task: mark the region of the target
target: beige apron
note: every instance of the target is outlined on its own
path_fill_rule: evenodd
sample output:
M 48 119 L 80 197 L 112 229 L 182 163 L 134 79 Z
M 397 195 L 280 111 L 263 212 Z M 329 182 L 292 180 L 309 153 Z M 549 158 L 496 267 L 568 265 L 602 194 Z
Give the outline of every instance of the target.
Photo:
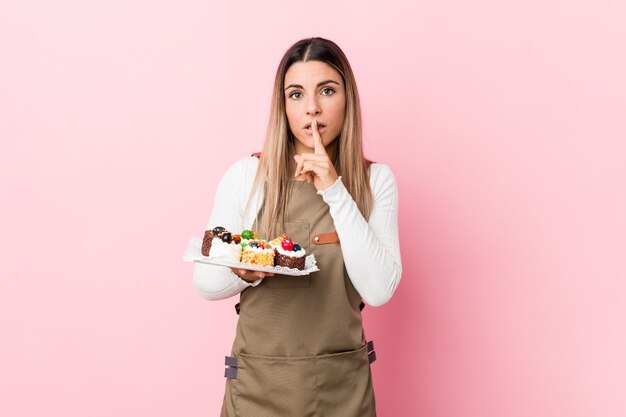
M 317 193 L 314 185 L 303 181 L 290 181 L 285 233 L 295 242 L 301 244 L 309 254 L 315 254 L 319 271 L 307 276 L 296 277 L 281 275 L 266 278 L 257 287 L 249 287 L 241 293 L 238 307 L 239 319 L 231 357 L 226 357 L 226 385 L 221 417 L 367 417 L 376 416 L 370 364 L 375 358 L 372 343 L 366 343 L 362 326 L 361 309 L 363 305 L 345 270 L 341 248 L 336 239 L 330 243 L 322 244 L 335 228 L 328 206 Z

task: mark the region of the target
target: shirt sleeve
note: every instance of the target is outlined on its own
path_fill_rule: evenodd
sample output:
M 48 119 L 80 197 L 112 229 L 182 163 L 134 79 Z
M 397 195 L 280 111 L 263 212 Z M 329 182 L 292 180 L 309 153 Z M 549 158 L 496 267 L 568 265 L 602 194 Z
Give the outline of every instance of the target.
M 387 302 L 393 294 L 399 283 L 402 272 L 398 228 L 398 195 L 396 181 L 390 168 L 383 164 L 377 164 L 375 173 L 373 164 L 370 181 L 374 202 L 368 222 L 361 214 L 356 203 L 345 187 L 340 178 L 330 187 L 318 193 L 328 205 L 339 238 L 346 269 L 355 288 L 368 305 L 379 306 Z
M 247 198 L 245 186 L 249 173 L 250 165 L 247 158 L 238 161 L 229 168 L 221 179 L 216 191 L 214 203 L 207 230 L 220 225 L 227 230 L 238 231 L 243 230 L 243 212 Z M 261 278 L 251 283 L 240 278 L 228 267 L 199 263 L 195 262 L 194 266 L 193 281 L 197 293 L 204 299 L 213 300 L 228 298 L 239 293 L 248 287 L 259 285 Z

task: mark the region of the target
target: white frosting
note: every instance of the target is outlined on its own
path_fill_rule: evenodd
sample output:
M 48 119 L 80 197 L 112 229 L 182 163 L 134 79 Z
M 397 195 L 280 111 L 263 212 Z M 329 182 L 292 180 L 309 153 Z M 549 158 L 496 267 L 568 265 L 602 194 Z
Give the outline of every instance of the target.
M 275 246 L 276 249 L 280 254 L 291 257 L 301 257 L 305 256 L 306 252 L 304 248 L 302 248 L 298 251 L 290 251 L 286 250 L 280 246 Z
M 212 241 L 210 253 L 210 257 L 223 257 L 237 261 L 239 261 L 241 257 L 241 247 L 239 244 L 223 242 L 220 238 L 214 237 Z
M 273 249 L 263 249 L 256 247 L 256 248 L 249 245 L 244 248 L 245 251 L 252 251 L 258 253 L 273 253 Z

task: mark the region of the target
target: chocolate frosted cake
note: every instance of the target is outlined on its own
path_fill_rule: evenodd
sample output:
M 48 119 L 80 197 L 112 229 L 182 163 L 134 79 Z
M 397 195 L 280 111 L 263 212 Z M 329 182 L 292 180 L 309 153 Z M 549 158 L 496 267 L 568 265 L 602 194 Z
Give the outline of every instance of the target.
M 280 266 L 290 268 L 301 270 L 305 270 L 305 256 L 298 257 L 286 255 L 284 255 L 277 251 L 275 258 L 275 262 L 276 266 Z
M 215 236 L 212 230 L 206 230 L 204 235 L 201 252 L 203 256 L 209 256 L 210 251 L 211 249 L 212 241 Z
M 275 252 L 275 265 L 290 268 L 301 270 L 305 270 L 305 265 L 306 251 L 299 244 L 295 244 L 292 240 L 288 239 L 284 234 L 280 237 L 275 239 L 271 242 Z

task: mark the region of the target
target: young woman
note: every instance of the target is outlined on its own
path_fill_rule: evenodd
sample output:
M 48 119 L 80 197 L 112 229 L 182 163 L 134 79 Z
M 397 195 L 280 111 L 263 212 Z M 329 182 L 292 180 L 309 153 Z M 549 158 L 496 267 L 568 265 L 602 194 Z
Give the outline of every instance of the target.
M 402 271 L 398 235 L 397 214 L 398 196 L 394 177 L 388 166 L 366 160 L 362 151 L 360 106 L 355 78 L 345 55 L 335 43 L 320 37 L 300 40 L 287 50 L 280 63 L 275 78 L 269 126 L 262 154 L 240 159 L 228 169 L 218 187 L 208 229 L 221 226 L 235 233 L 251 229 L 270 239 L 283 233 L 315 255 L 319 271 L 301 278 L 195 263 L 194 284 L 200 295 L 207 299 L 222 299 L 240 293 L 237 331 L 230 357 L 226 358 L 226 386 L 221 416 L 328 416 L 359 417 L 376 415 L 370 365 L 374 358 L 373 345 L 366 341 L 362 325 L 361 310 L 365 303 L 377 307 L 388 301 L 399 283 Z

